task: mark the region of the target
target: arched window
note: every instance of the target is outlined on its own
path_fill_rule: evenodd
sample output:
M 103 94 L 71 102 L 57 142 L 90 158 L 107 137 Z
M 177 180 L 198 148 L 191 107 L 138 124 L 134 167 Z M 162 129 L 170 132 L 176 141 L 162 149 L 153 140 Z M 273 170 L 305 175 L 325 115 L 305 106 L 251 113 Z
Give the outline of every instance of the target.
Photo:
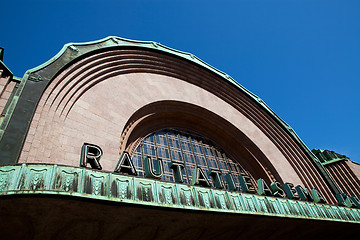
M 162 159 L 163 171 L 163 175 L 160 180 L 171 182 L 175 182 L 174 170 L 171 167 L 172 162 L 182 163 L 184 167 L 182 173 L 184 184 L 191 184 L 193 172 L 196 167 L 200 168 L 207 177 L 211 185 L 214 186 L 214 177 L 210 176 L 210 171 L 220 171 L 219 175 L 225 188 L 229 190 L 229 185 L 226 179 L 228 174 L 232 177 L 237 188 L 240 189 L 240 185 L 238 179 L 239 175 L 250 175 L 240 164 L 234 161 L 227 156 L 224 151 L 214 145 L 210 140 L 196 134 L 183 131 L 176 129 L 162 129 L 148 135 L 142 140 L 133 153 L 132 159 L 139 177 L 145 177 L 144 166 L 144 160 L 150 157 L 154 165 L 158 164 L 158 159 Z

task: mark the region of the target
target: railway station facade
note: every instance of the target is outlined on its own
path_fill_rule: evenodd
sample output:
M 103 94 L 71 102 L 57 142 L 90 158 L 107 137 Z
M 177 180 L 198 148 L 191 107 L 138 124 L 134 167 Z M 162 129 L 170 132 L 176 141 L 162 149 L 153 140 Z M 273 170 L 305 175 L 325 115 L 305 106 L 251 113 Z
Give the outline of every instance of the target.
M 22 78 L 14 77 L 3 61 L 3 52 L 1 48 L 0 103 L 2 114 L 0 120 L 0 218 L 4 225 L 4 236 L 15 239 L 22 237 L 64 239 L 78 238 L 87 239 L 207 239 L 232 238 L 275 239 L 286 237 L 298 239 L 311 235 L 331 238 L 349 236 L 360 233 L 360 166 L 345 156 L 328 150 L 309 150 L 289 125 L 284 122 L 259 98 L 226 74 L 212 67 L 192 54 L 181 52 L 154 42 L 135 41 L 116 37 L 108 37 L 98 41 L 83 43 L 66 44 L 60 52 L 49 61 L 26 72 Z

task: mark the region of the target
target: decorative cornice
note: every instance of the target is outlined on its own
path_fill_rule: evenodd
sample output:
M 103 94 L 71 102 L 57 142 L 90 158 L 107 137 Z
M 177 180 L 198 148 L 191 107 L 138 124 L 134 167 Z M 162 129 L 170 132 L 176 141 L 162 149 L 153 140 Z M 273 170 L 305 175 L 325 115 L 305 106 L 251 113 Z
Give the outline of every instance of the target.
M 0 198 L 11 195 L 31 196 L 35 194 L 44 195 L 72 196 L 89 199 L 145 205 L 162 208 L 164 207 L 180 209 L 186 209 L 202 211 L 221 212 L 237 214 L 263 215 L 267 216 L 293 218 L 360 223 L 360 210 L 343 207 L 284 199 L 232 192 L 165 182 L 142 178 L 128 176 L 83 168 L 45 164 L 24 164 L 4 166 L 0 167 Z

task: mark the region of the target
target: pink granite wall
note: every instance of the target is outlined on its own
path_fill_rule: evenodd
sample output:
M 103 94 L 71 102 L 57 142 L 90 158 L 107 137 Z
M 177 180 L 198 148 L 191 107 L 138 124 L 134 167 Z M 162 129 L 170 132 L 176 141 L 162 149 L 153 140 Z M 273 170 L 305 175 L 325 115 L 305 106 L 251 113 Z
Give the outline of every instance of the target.
M 43 101 L 49 96 L 45 93 L 32 122 L 23 152 L 20 158 L 20 162 L 41 162 L 62 164 L 78 166 L 81 147 L 84 142 L 100 145 L 104 152 L 101 162 L 105 170 L 111 171 L 115 168 L 119 155 L 120 137 L 127 121 L 138 109 L 150 103 L 165 100 L 170 100 L 190 103 L 210 110 L 235 125 L 255 142 L 279 170 L 281 176 L 289 181 L 302 184 L 290 165 L 281 153 L 267 137 L 250 121 L 235 109 L 212 94 L 198 87 L 174 78 L 160 75 L 140 73 L 135 73 L 113 77 L 106 80 L 89 89 L 75 104 L 70 111 L 62 112 L 63 106 L 56 104 L 51 107 L 52 96 L 47 101 Z M 54 91 L 52 95 L 59 92 Z
M 339 187 L 342 192 L 348 194 L 352 196 L 360 197 L 360 165 L 347 160 L 344 161 L 340 161 L 333 163 L 332 163 L 325 165 L 325 167 L 330 174 L 332 178 L 336 183 Z
M 9 76 L 1 76 L 1 72 L 0 74 L 0 113 L 3 112 L 5 106 L 11 94 L 14 89 L 16 83 L 12 81 L 9 81 Z

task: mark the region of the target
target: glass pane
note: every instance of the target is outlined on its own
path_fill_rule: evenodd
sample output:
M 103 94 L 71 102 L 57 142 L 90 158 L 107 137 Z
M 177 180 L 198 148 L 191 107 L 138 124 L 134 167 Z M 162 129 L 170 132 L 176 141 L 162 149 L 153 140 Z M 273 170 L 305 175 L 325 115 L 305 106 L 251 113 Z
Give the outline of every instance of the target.
M 186 152 L 184 153 L 184 157 L 185 161 L 184 159 L 185 164 L 189 163 L 190 164 L 194 164 L 194 165 L 196 164 L 194 156 L 192 153 L 188 153 Z
M 143 147 L 143 152 L 145 156 L 154 156 L 154 157 L 156 156 L 155 149 L 155 145 L 147 144 L 145 141 Z
M 158 132 L 156 135 L 156 143 L 159 147 L 159 145 L 162 146 L 166 146 L 167 148 L 167 144 L 166 135 L 164 131 L 160 131 L 162 132 Z
M 166 147 L 167 148 L 160 146 L 157 147 L 158 156 L 163 159 L 166 158 L 170 159 L 168 158 L 170 158 L 168 148 Z
M 144 176 L 143 166 L 143 162 L 142 159 L 141 154 L 133 154 L 132 159 L 132 161 L 134 165 L 137 172 L 138 176 Z
M 182 144 L 183 151 L 192 152 L 192 149 L 189 141 L 183 141 Z

